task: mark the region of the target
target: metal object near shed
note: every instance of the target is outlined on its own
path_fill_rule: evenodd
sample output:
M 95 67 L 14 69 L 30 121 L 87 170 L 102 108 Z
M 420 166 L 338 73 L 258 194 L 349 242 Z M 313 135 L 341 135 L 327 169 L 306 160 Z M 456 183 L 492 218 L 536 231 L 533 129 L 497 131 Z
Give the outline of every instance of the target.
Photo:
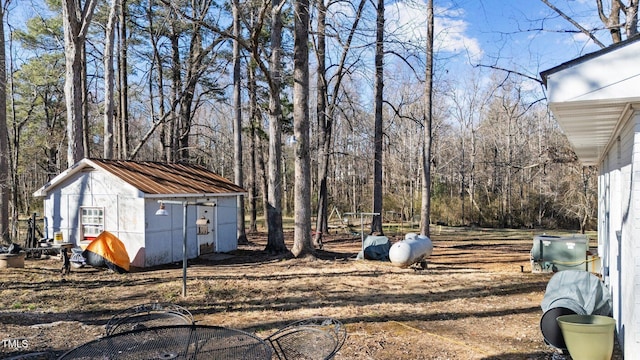
M 209 234 L 209 220 L 203 217 L 196 220 L 197 231 L 197 235 L 205 235 Z
M 589 238 L 585 235 L 554 236 L 550 235 L 536 235 L 533 240 L 533 245 L 531 251 L 531 264 L 532 272 L 537 273 L 545 273 L 556 272 L 564 270 L 581 270 L 593 272 L 598 272 L 598 257 L 589 254 Z

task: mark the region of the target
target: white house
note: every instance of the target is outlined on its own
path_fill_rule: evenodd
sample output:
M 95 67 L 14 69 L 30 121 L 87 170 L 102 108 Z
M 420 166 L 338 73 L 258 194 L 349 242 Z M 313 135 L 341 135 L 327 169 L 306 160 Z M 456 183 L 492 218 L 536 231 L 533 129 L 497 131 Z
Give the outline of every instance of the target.
M 624 358 L 635 359 L 640 353 L 640 36 L 625 41 L 542 72 L 541 76 L 547 88 L 550 108 L 584 165 L 595 165 L 599 166 L 598 203 L 598 251 L 602 261 L 602 272 L 603 278 L 611 293 L 613 301 L 613 315 L 617 323 L 617 337 L 624 350 Z
M 125 245 L 133 267 L 148 267 L 183 260 L 183 227 L 186 232 L 188 258 L 194 258 L 208 252 L 228 252 L 237 249 L 237 197 L 244 194 L 245 190 L 226 179 L 200 166 L 192 165 L 93 159 L 83 159 L 59 175 L 35 192 L 34 196 L 44 198 L 45 236 L 52 238 L 55 233 L 62 233 L 63 241 L 73 243 L 79 246 L 87 246 L 103 229 L 116 235 Z M 169 216 L 155 215 L 162 204 Z

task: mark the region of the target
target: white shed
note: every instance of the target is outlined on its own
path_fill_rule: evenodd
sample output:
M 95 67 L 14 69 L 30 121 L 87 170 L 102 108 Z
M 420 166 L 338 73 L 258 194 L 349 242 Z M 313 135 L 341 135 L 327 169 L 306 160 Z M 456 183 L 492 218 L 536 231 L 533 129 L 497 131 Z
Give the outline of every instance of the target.
M 617 337 L 624 350 L 624 356 L 629 359 L 636 358 L 640 352 L 640 37 L 635 37 L 599 51 L 573 60 L 540 73 L 547 88 L 550 108 L 584 165 L 595 165 L 599 166 L 598 213 L 598 251 L 602 261 L 602 276 L 613 298 L 613 315 L 617 323 Z
M 181 261 L 183 257 L 183 209 L 186 213 L 187 254 L 190 259 L 209 252 L 229 252 L 237 249 L 237 197 L 244 194 L 245 190 L 226 179 L 200 166 L 195 165 L 94 159 L 83 159 L 59 175 L 35 192 L 34 196 L 44 198 L 45 236 L 51 238 L 57 233 L 61 233 L 64 241 L 83 247 L 87 245 L 101 232 L 106 230 L 117 236 L 124 243 L 133 267 L 147 267 Z M 155 215 L 162 202 L 169 216 Z

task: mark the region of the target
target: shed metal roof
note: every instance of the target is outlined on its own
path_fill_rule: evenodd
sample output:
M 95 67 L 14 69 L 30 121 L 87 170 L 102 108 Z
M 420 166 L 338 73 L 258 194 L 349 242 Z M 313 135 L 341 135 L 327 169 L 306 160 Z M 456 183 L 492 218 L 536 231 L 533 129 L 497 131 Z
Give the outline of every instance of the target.
M 96 159 L 83 159 L 73 166 L 53 179 L 34 194 L 36 196 L 45 196 L 49 189 L 74 173 L 92 168 L 98 170 L 103 170 L 112 174 L 138 189 L 142 192 L 149 195 L 179 195 L 183 196 L 196 195 L 216 195 L 246 193 L 246 190 L 227 179 L 199 165 L 185 164 L 178 163 L 174 164 L 157 162 Z

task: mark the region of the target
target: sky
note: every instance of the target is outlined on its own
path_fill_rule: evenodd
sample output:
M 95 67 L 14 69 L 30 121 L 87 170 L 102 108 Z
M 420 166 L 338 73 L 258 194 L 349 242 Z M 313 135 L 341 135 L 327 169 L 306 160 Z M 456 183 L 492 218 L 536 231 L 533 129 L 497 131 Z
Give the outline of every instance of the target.
M 583 34 L 577 32 L 577 28 L 561 17 L 540 0 L 434 0 L 435 11 L 436 61 L 443 61 L 440 66 L 452 71 L 460 71 L 464 66 L 485 65 L 518 70 L 530 76 L 540 78 L 538 73 L 580 56 L 601 49 Z M 389 32 L 401 27 L 393 25 L 396 20 L 400 24 L 413 24 L 412 37 L 422 38 L 426 28 L 426 0 L 414 0 L 413 4 L 405 2 L 393 2 L 386 6 L 389 19 Z M 551 2 L 586 28 L 601 27 L 594 0 L 551 0 Z M 611 43 L 610 36 L 605 32 L 600 31 L 597 35 L 600 41 L 607 45 Z
M 576 31 L 575 27 L 560 17 L 540 0 L 434 0 L 436 20 L 436 46 L 438 53 L 436 60 L 443 59 L 455 66 L 483 64 L 507 67 L 516 67 L 535 77 L 542 71 L 579 56 L 600 49 L 580 33 L 566 33 L 561 30 L 569 30 Z M 416 41 L 423 39 L 426 32 L 426 0 L 386 0 L 387 32 L 406 32 L 405 36 Z M 549 0 L 556 6 L 588 28 L 601 25 L 596 13 L 595 0 Z M 21 26 L 25 19 L 37 12 L 45 11 L 41 0 L 12 1 L 11 14 L 16 23 L 10 26 Z M 608 46 L 611 37 L 601 32 L 598 38 Z
M 562 18 L 540 0 L 434 0 L 436 44 L 435 70 L 455 75 L 464 74 L 481 65 L 517 71 L 539 80 L 539 73 L 583 55 L 600 49 L 566 20 Z M 412 41 L 423 49 L 426 27 L 426 0 L 385 0 L 387 33 Z M 556 6 L 587 28 L 601 27 L 594 0 L 549 0 Z M 22 26 L 24 20 L 36 13 L 46 12 L 42 0 L 12 1 L 10 27 Z M 610 36 L 604 31 L 599 31 L 596 36 L 607 45 L 611 44 Z M 538 82 L 530 80 L 531 87 L 540 87 Z

